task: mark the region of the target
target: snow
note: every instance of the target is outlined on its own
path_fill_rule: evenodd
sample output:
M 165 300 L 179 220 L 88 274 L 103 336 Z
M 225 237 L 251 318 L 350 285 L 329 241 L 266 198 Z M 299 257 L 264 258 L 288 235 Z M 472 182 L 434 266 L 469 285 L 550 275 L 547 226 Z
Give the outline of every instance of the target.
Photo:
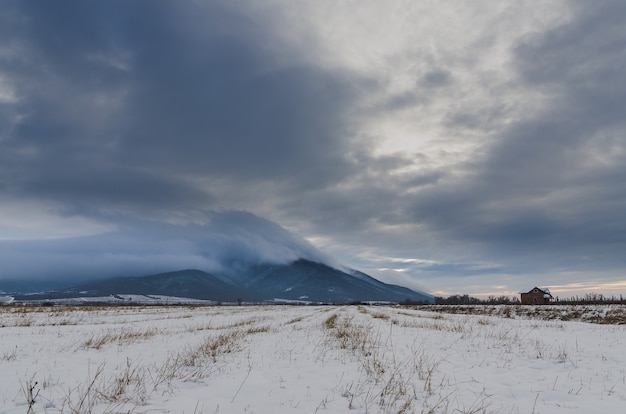
M 480 315 L 444 314 L 399 307 L 371 306 L 202 306 L 0 307 L 0 413 L 27 413 L 29 388 L 33 395 L 32 413 L 103 413 L 107 412 L 158 413 L 458 413 L 558 413 L 621 412 L 626 401 L 626 325 L 602 325 L 572 321 L 527 319 Z
M 115 294 L 107 296 L 86 297 L 51 299 L 25 300 L 19 302 L 22 304 L 33 305 L 82 305 L 87 303 L 91 304 L 114 305 L 124 304 L 153 305 L 213 305 L 218 303 L 214 301 L 181 297 L 158 295 Z
M 7 304 L 11 304 L 14 300 L 14 298 L 10 296 L 0 296 L 0 305 Z

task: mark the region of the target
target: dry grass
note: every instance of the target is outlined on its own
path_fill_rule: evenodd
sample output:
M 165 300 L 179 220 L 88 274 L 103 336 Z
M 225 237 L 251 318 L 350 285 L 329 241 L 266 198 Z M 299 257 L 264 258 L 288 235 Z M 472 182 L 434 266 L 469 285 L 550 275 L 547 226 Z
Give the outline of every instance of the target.
M 95 406 L 99 404 L 107 404 L 106 412 L 133 412 L 146 403 L 152 392 L 171 393 L 175 392 L 173 384 L 175 380 L 198 381 L 216 371 L 210 368 L 214 367 L 221 355 L 241 350 L 239 342 L 248 333 L 244 331 L 232 331 L 214 336 L 207 337 L 202 343 L 195 347 L 190 347 L 177 354 L 171 355 L 159 367 L 155 364 L 147 367 L 128 361 L 126 366 L 115 375 L 107 378 L 103 375 L 104 365 L 97 367 L 94 373 L 88 377 L 84 384 L 68 392 L 63 405 L 68 410 L 62 409 L 62 413 L 68 412 L 72 414 L 91 413 Z
M 459 413 L 486 412 L 489 402 L 487 394 L 482 395 L 469 407 L 452 408 L 456 389 L 450 391 L 444 376 L 438 383 L 434 381 L 439 372 L 440 358 L 427 354 L 420 346 L 414 346 L 402 360 L 397 355 L 389 336 L 374 330 L 372 326 L 360 323 L 345 310 L 331 315 L 322 322 L 322 327 L 327 333 L 329 340 L 322 346 L 335 346 L 358 360 L 363 374 L 361 383 L 348 386 L 342 394 L 347 401 L 349 408 L 364 412 L 399 413 L 443 413 L 454 412 Z M 435 329 L 460 330 L 458 323 L 435 325 Z M 376 312 L 364 311 L 358 308 L 358 313 L 368 315 L 375 319 L 387 320 L 390 318 L 374 318 Z
M 102 363 L 89 371 L 84 382 L 66 391 L 65 396 L 59 406 L 59 413 L 79 414 L 96 412 L 127 413 L 141 412 L 140 407 L 144 405 L 153 393 L 172 394 L 175 390 L 176 381 L 198 381 L 219 371 L 218 363 L 221 357 L 244 349 L 244 341 L 248 336 L 271 331 L 270 325 L 257 325 L 263 318 L 254 317 L 235 322 L 213 334 L 207 336 L 196 345 L 188 345 L 179 352 L 170 354 L 160 363 L 143 364 L 139 361 L 126 360 L 124 365 L 113 368 L 113 374 L 105 375 L 110 369 L 105 370 L 106 364 Z M 156 329 L 135 330 L 127 328 L 109 329 L 101 334 L 94 334 L 78 346 L 76 350 L 87 349 L 99 350 L 110 345 L 129 345 L 161 333 Z M 5 354 L 3 358 L 10 360 L 16 357 L 17 351 Z M 28 392 L 24 391 L 25 397 L 33 402 L 36 398 L 36 394 L 31 398 Z M 23 388 L 34 393 L 36 389 L 26 384 Z M 37 384 L 33 377 L 29 384 Z
M 517 318 L 543 320 L 577 321 L 590 323 L 619 325 L 626 324 L 626 305 L 610 304 L 612 305 L 544 305 L 540 306 L 520 305 L 426 305 L 414 307 L 414 309 L 438 313 L 493 316 L 507 318 Z
M 17 351 L 18 351 L 17 347 L 9 351 L 5 352 L 2 354 L 2 358 L 0 360 L 8 362 L 13 361 L 15 361 L 17 358 Z
M 301 316 L 299 317 L 298 317 L 291 319 L 284 324 L 288 325 L 295 324 L 301 322 L 306 318 Z
M 122 330 L 117 330 L 109 329 L 103 334 L 98 335 L 94 334 L 83 343 L 81 347 L 85 348 L 100 349 L 108 344 L 126 345 L 142 340 L 148 339 L 158 333 L 158 329 L 150 329 L 141 331 L 137 331 L 125 328 L 120 329 Z

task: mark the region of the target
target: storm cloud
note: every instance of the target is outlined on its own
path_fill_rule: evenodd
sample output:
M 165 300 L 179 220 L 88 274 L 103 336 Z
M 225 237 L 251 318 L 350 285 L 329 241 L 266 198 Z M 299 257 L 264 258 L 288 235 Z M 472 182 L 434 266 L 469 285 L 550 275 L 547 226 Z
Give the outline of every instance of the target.
M 213 265 L 193 252 L 217 228 L 207 223 L 227 210 L 245 210 L 267 218 L 304 237 L 341 262 L 392 281 L 413 284 L 436 293 L 513 293 L 537 285 L 558 286 L 564 292 L 575 292 L 574 285 L 591 279 L 593 288 L 607 292 L 624 281 L 626 238 L 626 34 L 623 24 L 626 8 L 619 0 L 594 2 L 490 2 L 450 5 L 413 1 L 340 3 L 322 1 L 254 3 L 209 1 L 7 2 L 0 13 L 0 235 L 5 257 L 22 257 L 17 245 L 44 261 L 43 246 L 73 246 L 78 237 L 98 241 L 84 257 L 97 258 L 107 272 L 119 274 L 142 270 L 142 257 L 171 268 Z M 144 250 L 144 236 L 152 231 L 177 245 Z M 134 258 L 107 268 L 107 251 Z M 18 261 L 0 274 L 4 280 L 17 275 Z M 30 274 L 45 277 L 44 267 L 31 260 Z M 55 261 L 78 264 L 79 254 Z M 260 256 L 272 256 L 259 244 Z
M 263 31 L 269 24 L 230 10 L 223 2 L 189 3 L 182 7 L 166 2 L 113 2 L 95 7 L 78 1 L 57 4 L 17 5 L 2 18 L 12 23 L 2 74 L 20 98 L 7 105 L 14 115 L 3 140 L 2 164 L 6 193 L 21 196 L 49 197 L 80 209 L 81 214 L 113 208 L 188 207 L 191 202 L 205 208 L 211 205 L 211 187 L 198 185 L 195 180 L 226 177 L 233 180 L 277 180 L 305 182 L 317 187 L 343 178 L 350 170 L 343 157 L 347 143 L 341 135 L 344 113 L 357 92 L 344 75 L 328 73 L 313 67 L 277 64 L 271 51 L 272 35 Z

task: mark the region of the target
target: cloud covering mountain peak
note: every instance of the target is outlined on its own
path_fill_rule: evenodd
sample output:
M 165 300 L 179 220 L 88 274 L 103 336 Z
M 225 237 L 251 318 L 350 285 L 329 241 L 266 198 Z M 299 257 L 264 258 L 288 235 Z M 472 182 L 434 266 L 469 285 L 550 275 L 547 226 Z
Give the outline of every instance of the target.
M 209 212 L 204 223 L 175 224 L 134 219 L 126 220 L 124 226 L 110 232 L 89 236 L 49 240 L 0 241 L 0 261 L 4 264 L 0 274 L 0 280 L 31 279 L 65 281 L 149 273 L 187 268 L 195 268 L 207 271 L 224 271 L 231 267 L 261 264 L 285 264 L 301 258 L 308 260 L 329 263 L 331 259 L 315 248 L 312 244 L 275 223 L 245 211 Z

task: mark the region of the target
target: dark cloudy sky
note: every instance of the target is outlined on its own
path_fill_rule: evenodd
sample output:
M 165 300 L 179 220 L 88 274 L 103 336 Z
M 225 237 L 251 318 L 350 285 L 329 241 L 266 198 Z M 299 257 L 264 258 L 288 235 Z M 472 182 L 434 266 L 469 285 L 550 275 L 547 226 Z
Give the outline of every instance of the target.
M 332 258 L 386 280 L 418 285 L 433 293 L 510 294 L 541 284 L 562 295 L 590 292 L 626 293 L 626 3 L 620 0 L 522 1 L 289 1 L 4 1 L 0 10 L 0 237 L 3 257 L 18 257 L 20 242 L 30 245 L 30 267 L 37 273 L 37 243 L 63 245 L 68 263 L 80 241 L 96 235 L 130 257 L 142 245 L 140 236 L 123 240 L 129 229 L 143 228 L 147 239 L 155 241 L 151 230 L 176 233 L 176 240 L 183 240 L 186 228 L 192 245 L 198 225 L 210 231 L 212 217 L 227 222 L 244 210 L 270 220 L 303 237 Z M 173 263 L 182 262 L 188 251 L 180 244 L 170 251 Z M 0 270 L 0 280 L 11 278 L 18 264 Z M 89 252 L 102 263 L 98 248 Z

